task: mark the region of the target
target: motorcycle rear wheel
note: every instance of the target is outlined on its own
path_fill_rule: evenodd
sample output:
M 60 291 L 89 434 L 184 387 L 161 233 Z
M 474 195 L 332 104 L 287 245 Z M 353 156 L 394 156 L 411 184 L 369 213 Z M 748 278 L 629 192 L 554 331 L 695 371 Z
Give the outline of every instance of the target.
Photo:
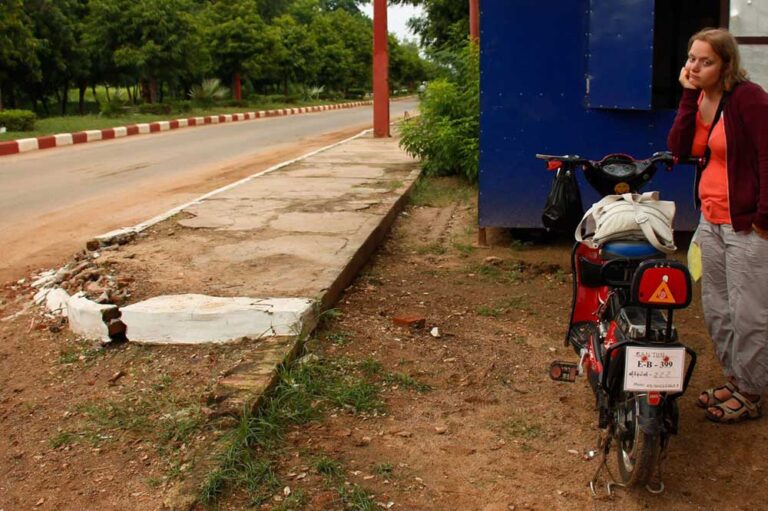
M 647 413 L 648 407 L 641 407 L 638 396 L 632 393 L 623 393 L 621 399 L 617 400 L 616 407 L 617 459 L 621 483 L 628 487 L 643 486 L 647 485 L 653 476 L 657 468 L 661 451 L 661 436 L 657 433 L 645 433 L 640 426 L 640 414 Z

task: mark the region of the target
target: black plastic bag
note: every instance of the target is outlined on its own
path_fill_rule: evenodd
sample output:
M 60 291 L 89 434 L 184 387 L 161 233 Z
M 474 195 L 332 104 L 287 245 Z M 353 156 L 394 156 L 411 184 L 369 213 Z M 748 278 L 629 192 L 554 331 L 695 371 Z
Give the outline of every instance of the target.
M 548 195 L 542 216 L 542 222 L 545 228 L 549 231 L 568 233 L 573 233 L 584 215 L 584 211 L 577 181 L 573 171 L 559 168 L 553 180 L 551 189 Z

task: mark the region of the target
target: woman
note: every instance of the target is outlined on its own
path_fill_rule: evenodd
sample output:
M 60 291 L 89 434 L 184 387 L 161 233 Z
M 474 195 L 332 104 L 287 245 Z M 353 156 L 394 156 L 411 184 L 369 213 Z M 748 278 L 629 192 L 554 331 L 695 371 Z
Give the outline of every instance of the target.
M 733 36 L 725 29 L 705 29 L 690 38 L 688 59 L 680 74 L 679 80 L 684 89 L 675 120 L 668 137 L 668 144 L 674 155 L 704 157 L 705 167 L 696 177 L 697 206 L 701 206 L 701 221 L 696 236 L 702 252 L 702 303 L 706 322 L 718 357 L 728 381 L 724 385 L 703 391 L 697 404 L 706 410 L 706 417 L 714 422 L 731 423 L 760 417 L 762 413 L 760 399 L 768 388 L 768 94 L 758 85 L 747 80 L 746 72 L 741 68 L 738 46 Z

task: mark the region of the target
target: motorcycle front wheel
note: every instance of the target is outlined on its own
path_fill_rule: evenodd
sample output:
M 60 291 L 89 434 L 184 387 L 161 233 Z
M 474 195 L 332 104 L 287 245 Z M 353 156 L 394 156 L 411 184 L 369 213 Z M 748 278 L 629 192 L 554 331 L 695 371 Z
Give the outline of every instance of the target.
M 620 482 L 628 487 L 645 486 L 651 479 L 657 468 L 661 450 L 661 439 L 659 432 L 649 433 L 642 430 L 641 424 L 648 424 L 658 419 L 650 416 L 652 409 L 647 406 L 641 406 L 640 399 L 635 393 L 622 393 L 616 404 L 615 412 L 617 445 L 617 458 L 620 478 Z

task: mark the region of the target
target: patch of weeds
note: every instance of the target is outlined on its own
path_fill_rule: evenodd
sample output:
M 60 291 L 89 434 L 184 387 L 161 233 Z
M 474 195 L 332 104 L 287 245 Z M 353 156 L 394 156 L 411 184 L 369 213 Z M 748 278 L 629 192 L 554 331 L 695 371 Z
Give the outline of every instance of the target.
M 147 487 L 148 486 L 151 488 L 158 488 L 163 482 L 163 478 L 157 477 L 151 477 L 146 480 Z
M 104 349 L 92 347 L 86 344 L 78 344 L 78 345 L 66 348 L 60 351 L 58 361 L 59 364 L 73 364 L 81 361 L 87 364 L 91 363 L 97 358 L 104 355 Z
M 554 277 L 557 282 L 563 284 L 567 282 L 568 282 L 570 274 L 565 272 L 563 269 L 560 268 L 556 270 Z
M 404 182 L 400 180 L 387 180 L 385 181 L 378 181 L 360 184 L 355 186 L 357 187 L 374 188 L 385 189 L 389 191 L 394 191 L 404 186 Z
M 544 429 L 538 424 L 533 424 L 519 418 L 511 418 L 504 423 L 504 430 L 511 436 L 517 438 L 522 438 L 531 440 L 540 436 Z
M 469 244 L 465 244 L 457 242 L 453 242 L 453 247 L 463 256 L 467 256 L 471 255 L 474 251 L 475 247 Z
M 517 251 L 524 251 L 532 247 L 533 243 L 530 241 L 525 241 L 516 239 L 512 239 L 510 243 L 510 249 Z
M 213 505 L 227 492 L 233 489 L 241 489 L 246 491 L 255 505 L 274 492 L 280 484 L 273 470 L 276 453 L 282 444 L 284 431 L 290 426 L 301 425 L 320 418 L 325 411 L 333 407 L 356 412 L 384 411 L 384 405 L 380 398 L 378 389 L 375 385 L 356 376 L 347 363 L 336 363 L 322 359 L 318 361 L 279 368 L 277 384 L 267 396 L 256 414 L 245 410 L 237 425 L 219 441 L 218 467 L 210 473 L 200 493 L 200 499 L 204 505 Z M 324 471 L 334 471 L 330 464 L 320 464 Z
M 199 431 L 204 422 L 204 418 L 198 406 L 193 406 L 170 413 L 164 414 L 157 423 L 158 427 L 158 433 L 160 442 L 164 444 L 171 443 L 185 443 L 191 438 L 193 434 Z
M 343 314 L 341 310 L 333 308 L 329 308 L 319 313 L 317 318 L 318 322 L 318 328 L 324 328 L 333 321 L 341 318 Z
M 476 307 L 476 313 L 480 316 L 490 317 L 494 317 L 494 318 L 498 317 L 505 312 L 505 309 L 497 307 L 491 307 L 484 305 Z
M 305 492 L 300 489 L 292 491 L 291 495 L 287 497 L 277 506 L 273 508 L 273 511 L 296 511 L 304 508 L 307 504 L 309 500 Z
M 397 385 L 398 387 L 416 391 L 422 393 L 431 391 L 433 388 L 429 385 L 418 381 L 408 374 L 396 372 L 386 374 L 384 378 L 385 382 L 391 385 Z
M 440 255 L 444 255 L 447 251 L 446 247 L 438 241 L 436 241 L 431 243 L 417 247 L 416 252 L 421 255 L 428 254 Z
M 102 402 L 86 403 L 78 407 L 79 411 L 87 417 L 89 424 L 99 430 L 109 430 L 125 432 L 146 432 L 152 430 L 153 424 L 149 417 L 152 405 L 146 398 L 136 400 L 114 401 L 110 400 Z
M 390 463 L 379 463 L 372 468 L 374 473 L 383 477 L 391 477 L 393 473 L 394 469 L 393 465 Z
M 506 310 L 528 310 L 529 304 L 526 296 L 520 295 L 516 295 L 518 296 L 511 297 L 499 303 L 499 306 L 504 308 Z
M 334 344 L 339 345 L 346 345 L 350 340 L 351 336 L 348 332 L 342 331 L 330 331 L 325 333 L 325 338 L 330 341 Z
M 342 484 L 337 486 L 336 490 L 340 496 L 345 508 L 346 509 L 354 511 L 374 511 L 378 509 L 373 497 L 364 489 L 357 485 L 347 486 Z
M 171 376 L 165 373 L 158 382 L 154 383 L 151 387 L 154 392 L 159 392 L 167 388 L 171 385 L 173 380 Z
M 51 448 L 56 449 L 60 448 L 60 447 L 73 444 L 76 440 L 76 436 L 72 433 L 67 431 L 61 431 L 56 435 L 49 440 L 49 444 Z
M 362 371 L 365 375 L 370 377 L 375 376 L 381 374 L 383 370 L 383 366 L 381 362 L 375 359 L 369 357 L 357 364 L 358 369 Z
M 522 335 L 516 335 L 511 339 L 514 344 L 521 345 L 527 345 L 527 337 Z
M 328 481 L 332 481 L 341 478 L 343 475 L 343 468 L 341 463 L 326 456 L 321 456 L 312 461 L 312 467 Z
M 475 188 L 463 181 L 452 178 L 422 176 L 416 183 L 411 194 L 411 203 L 417 206 L 439 207 L 443 207 L 455 202 L 467 203 Z

